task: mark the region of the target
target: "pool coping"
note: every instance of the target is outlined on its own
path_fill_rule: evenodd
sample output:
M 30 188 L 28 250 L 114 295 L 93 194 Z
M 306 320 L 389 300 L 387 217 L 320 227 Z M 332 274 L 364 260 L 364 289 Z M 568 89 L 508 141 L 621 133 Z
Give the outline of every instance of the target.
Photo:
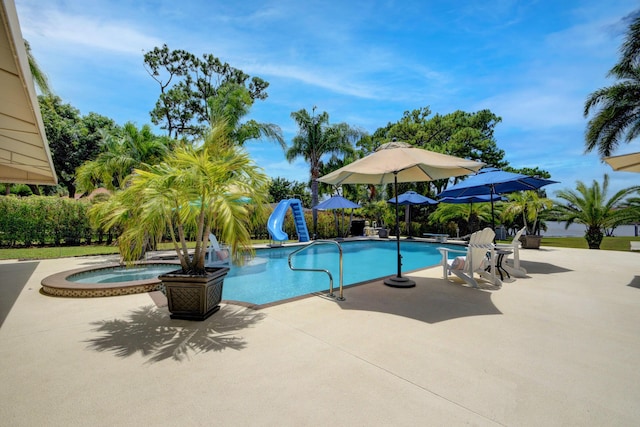
M 164 286 L 160 280 L 156 278 L 123 282 L 101 283 L 79 283 L 66 280 L 69 276 L 85 272 L 118 267 L 123 265 L 119 263 L 110 263 L 99 266 L 87 267 L 65 271 L 48 276 L 41 281 L 41 293 L 50 296 L 80 298 L 86 298 L 116 296 L 125 295 L 163 290 Z M 178 261 L 173 262 L 168 260 L 162 261 L 146 261 L 135 263 L 135 265 L 162 264 L 173 264 L 180 265 Z

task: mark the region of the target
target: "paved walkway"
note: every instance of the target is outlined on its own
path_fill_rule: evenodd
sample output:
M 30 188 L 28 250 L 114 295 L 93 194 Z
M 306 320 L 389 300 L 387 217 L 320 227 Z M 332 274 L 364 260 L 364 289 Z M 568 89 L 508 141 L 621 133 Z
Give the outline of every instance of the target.
M 176 321 L 147 294 L 91 299 L 52 298 L 39 293 L 39 281 L 52 273 L 102 261 L 99 257 L 40 261 L 10 307 L 0 331 L 0 424 L 10 426 L 174 426 L 246 425 L 290 426 L 448 425 L 568 426 L 640 425 L 640 371 L 636 366 L 640 352 L 640 253 L 541 248 L 520 253 L 530 276 L 506 284 L 500 289 L 474 289 L 441 280 L 439 267 L 409 275 L 418 283 L 414 289 L 387 288 L 379 281 L 346 289 L 344 303 L 313 297 L 256 311 L 230 304 L 205 322 Z M 10 264 L 0 262 L 0 272 Z

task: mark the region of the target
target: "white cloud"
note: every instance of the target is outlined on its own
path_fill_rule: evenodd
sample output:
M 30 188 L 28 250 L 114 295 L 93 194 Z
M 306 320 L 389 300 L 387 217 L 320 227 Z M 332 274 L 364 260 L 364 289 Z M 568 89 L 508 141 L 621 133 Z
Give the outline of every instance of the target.
M 430 88 L 435 88 L 439 91 L 448 90 L 449 77 L 444 74 L 430 69 L 424 66 L 413 66 L 406 64 L 402 66 L 389 67 L 385 64 L 369 63 L 360 67 L 357 63 L 358 59 L 354 58 L 353 62 L 348 67 L 338 64 L 326 64 L 318 63 L 311 65 L 284 59 L 277 63 L 249 63 L 239 64 L 241 68 L 268 79 L 276 77 L 285 80 L 299 82 L 312 87 L 327 90 L 335 94 L 362 99 L 389 101 L 405 101 L 416 98 L 416 88 L 421 88 L 426 91 Z M 404 90 L 398 90 L 399 86 Z
M 501 126 L 521 128 L 523 130 L 538 130 L 562 126 L 584 125 L 585 121 L 582 115 L 583 99 L 568 93 L 563 93 L 542 87 L 532 88 L 502 93 L 478 103 L 478 108 L 487 108 L 503 118 Z
M 20 11 L 20 18 L 26 39 L 37 38 L 46 40 L 47 44 L 55 44 L 58 50 L 73 49 L 79 45 L 95 49 L 110 51 L 115 53 L 140 56 L 143 49 L 148 49 L 163 43 L 160 39 L 145 34 L 129 22 L 104 19 L 94 16 L 65 13 L 58 10 L 23 7 Z M 86 50 L 84 52 L 96 53 Z
M 267 76 L 274 76 L 282 78 L 296 80 L 314 86 L 326 89 L 336 93 L 352 96 L 360 98 L 375 99 L 379 97 L 375 94 L 376 88 L 366 86 L 366 85 L 345 81 L 344 76 L 316 68 L 316 71 L 311 71 L 306 67 L 295 65 L 260 64 L 251 66 L 254 73 Z

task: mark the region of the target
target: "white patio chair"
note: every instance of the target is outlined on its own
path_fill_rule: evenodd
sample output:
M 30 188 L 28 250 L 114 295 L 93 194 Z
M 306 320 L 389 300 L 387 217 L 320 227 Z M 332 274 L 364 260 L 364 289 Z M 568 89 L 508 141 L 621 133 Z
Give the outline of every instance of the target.
M 229 248 L 223 245 L 221 246 L 217 240 L 216 236 L 212 233 L 209 233 L 209 239 L 210 243 L 207 249 L 207 259 L 205 263 L 205 267 L 221 267 L 219 266 L 228 267 L 231 265 L 231 254 Z
M 476 274 L 494 285 L 501 286 L 501 281 L 496 277 L 495 258 L 496 260 L 493 241 L 495 234 L 493 230 L 489 227 L 471 234 L 469 243 L 465 250 L 454 249 L 443 247 L 438 248 L 442 255 L 443 278 L 446 280 L 450 274 L 454 274 L 475 288 L 478 288 L 478 283 L 473 275 Z M 459 253 L 462 255 L 451 260 L 448 256 L 448 252 Z
M 522 278 L 527 276 L 527 272 L 520 264 L 519 249 L 521 244 L 520 242 L 520 238 L 527 227 L 524 227 L 518 231 L 514 237 L 511 243 L 507 244 L 495 244 L 496 249 L 503 249 L 513 251 L 513 265 L 510 264 L 510 259 L 507 257 L 502 265 L 502 267 L 510 276 Z

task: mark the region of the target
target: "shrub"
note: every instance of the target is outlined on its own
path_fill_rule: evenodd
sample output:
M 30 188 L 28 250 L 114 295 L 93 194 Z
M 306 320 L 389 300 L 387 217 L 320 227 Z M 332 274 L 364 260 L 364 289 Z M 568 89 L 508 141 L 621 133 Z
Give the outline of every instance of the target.
M 333 213 L 332 211 L 318 211 L 317 231 L 316 239 L 328 239 L 336 237 L 336 228 Z M 285 216 L 284 226 L 283 230 L 289 235 L 289 239 L 294 240 L 298 239 L 298 236 L 290 209 Z M 309 233 L 312 238 L 314 233 L 313 226 L 312 213 L 309 211 L 304 211 L 305 219 Z M 347 216 L 345 216 L 345 228 L 348 228 L 348 223 Z
M 0 197 L 0 245 L 13 247 L 19 244 L 25 246 L 51 244 L 57 245 L 63 242 L 68 245 L 75 245 L 80 244 L 82 240 L 90 242 L 93 232 L 87 217 L 87 202 L 53 196 L 40 196 L 18 197 L 13 196 Z

